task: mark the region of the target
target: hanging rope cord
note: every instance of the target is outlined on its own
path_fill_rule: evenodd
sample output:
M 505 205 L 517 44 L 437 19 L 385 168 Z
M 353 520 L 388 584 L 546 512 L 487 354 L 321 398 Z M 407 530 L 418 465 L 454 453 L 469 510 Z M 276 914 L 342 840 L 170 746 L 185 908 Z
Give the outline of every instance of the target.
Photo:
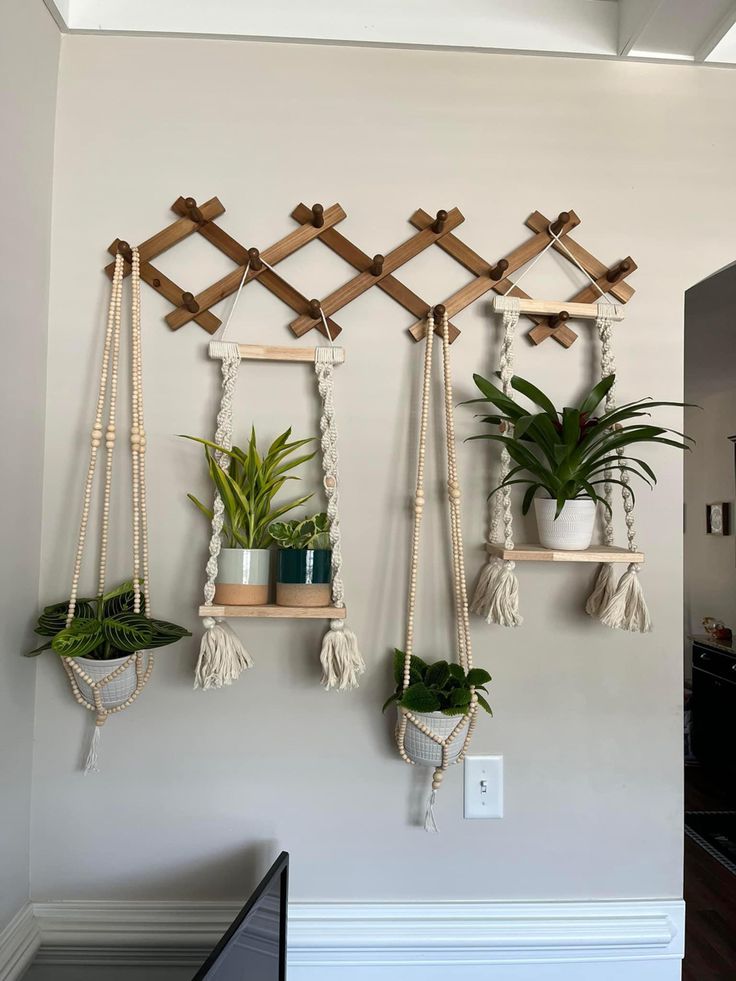
M 320 313 L 330 347 L 316 347 L 315 370 L 322 407 L 320 422 L 323 477 L 330 531 L 333 606 L 344 607 L 345 595 L 342 573 L 342 557 L 339 509 L 337 430 L 334 395 L 334 365 L 339 360 L 328 322 L 320 307 Z M 218 687 L 236 679 L 244 668 L 253 665 L 250 657 L 224 622 L 207 616 L 203 621 L 206 630 L 195 675 L 195 687 Z M 343 619 L 333 619 L 322 646 L 321 661 L 323 672 L 322 683 L 325 688 L 350 689 L 358 686 L 358 678 L 366 669 L 353 632 L 345 629 Z M 222 358 L 222 396 L 214 442 L 228 450 L 232 449 L 233 427 L 233 401 L 240 365 L 239 344 L 224 341 L 250 270 L 250 259 L 248 259 L 231 309 L 219 340 L 210 344 L 210 355 Z M 210 607 L 214 599 L 225 507 L 217 491 L 213 507 L 212 531 L 206 568 L 207 578 L 204 590 L 205 602 Z M 231 459 L 227 453 L 215 453 L 216 462 L 228 471 Z M 273 272 L 273 267 L 260 255 L 260 261 Z M 217 638 L 212 635 L 216 627 L 220 632 Z
M 458 657 L 460 665 L 468 672 L 473 666 L 461 524 L 460 492 L 456 454 L 448 320 L 446 312 L 442 319 L 443 381 L 447 458 L 447 481 L 451 534 L 452 571 Z M 411 683 L 411 660 L 414 648 L 417 591 L 422 521 L 425 502 L 424 484 L 425 480 L 427 435 L 431 396 L 434 318 L 431 310 L 427 320 L 414 507 L 410 553 L 409 582 L 402 687 L 404 693 Z M 462 716 L 447 738 L 442 740 L 410 712 L 401 709 L 397 734 L 398 751 L 405 762 L 412 763 L 403 745 L 409 720 L 442 746 L 442 763 L 434 771 L 431 795 L 427 813 L 427 830 L 436 830 L 433 813 L 434 797 L 448 764 L 449 746 L 465 727 L 468 717 Z M 477 698 L 473 689 L 472 701 L 469 710 L 469 723 L 462 750 L 456 762 L 463 760 L 475 726 L 477 711 Z
M 107 404 L 107 423 L 104 430 L 106 454 L 103 483 L 97 594 L 100 603 L 105 592 L 108 553 L 114 447 L 116 442 L 116 423 L 121 332 L 124 265 L 123 256 L 118 252 L 115 262 L 102 358 L 98 395 L 90 443 L 90 456 L 83 491 L 83 503 L 66 620 L 67 627 L 73 622 L 77 605 L 83 555 L 88 530 L 93 486 L 99 452 L 103 437 L 103 419 Z M 151 617 L 149 566 L 147 506 L 145 479 L 145 454 L 146 444 L 143 415 L 141 322 L 140 311 L 140 260 L 138 250 L 133 248 L 131 262 L 131 432 L 134 611 L 140 613 L 142 596 L 145 616 Z M 77 702 L 96 714 L 96 724 L 84 772 L 96 771 L 100 729 L 109 715 L 123 710 L 135 700 L 149 679 L 153 666 L 152 652 L 136 651 L 108 674 L 96 679 L 90 676 L 72 656 L 61 659 Z M 120 705 L 109 707 L 103 703 L 102 694 L 106 686 L 123 674 L 132 661 L 135 665 L 136 687 L 132 694 Z M 85 697 L 78 680 L 83 682 L 91 697 Z

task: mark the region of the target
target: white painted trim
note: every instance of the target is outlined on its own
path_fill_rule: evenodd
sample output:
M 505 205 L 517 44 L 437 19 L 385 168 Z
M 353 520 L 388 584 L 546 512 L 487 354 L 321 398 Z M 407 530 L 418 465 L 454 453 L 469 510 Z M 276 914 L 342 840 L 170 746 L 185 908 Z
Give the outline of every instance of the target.
M 733 3 L 731 7 L 707 36 L 695 53 L 695 60 L 699 62 L 706 62 L 713 56 L 712 60 L 717 61 L 719 56 L 714 52 L 736 24 L 736 3 Z
M 632 51 L 644 31 L 651 22 L 656 12 L 662 5 L 663 0 L 619 0 L 619 24 L 618 53 L 620 57 L 627 57 Z
M 475 903 L 291 903 L 289 913 L 290 968 L 310 975 L 315 968 L 375 967 L 379 975 L 378 968 L 443 967 L 668 960 L 680 960 L 684 952 L 684 903 L 679 900 L 639 900 L 631 901 Z M 211 949 L 239 910 L 238 904 L 202 902 L 105 902 L 85 901 L 33 904 L 43 942 L 37 961 L 46 964 L 167 965 L 196 964 Z
M 41 940 L 40 931 L 34 915 L 33 907 L 29 903 L 20 910 L 0 933 L 0 981 L 16 981 L 22 977 L 32 961 L 39 947 Z

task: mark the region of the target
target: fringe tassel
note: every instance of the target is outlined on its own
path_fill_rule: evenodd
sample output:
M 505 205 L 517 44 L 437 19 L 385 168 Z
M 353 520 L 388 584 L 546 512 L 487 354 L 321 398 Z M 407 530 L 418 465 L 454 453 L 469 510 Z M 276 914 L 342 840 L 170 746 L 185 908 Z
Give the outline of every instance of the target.
M 332 620 L 328 631 L 323 638 L 320 658 L 323 670 L 322 683 L 325 690 L 335 689 L 342 690 L 357 688 L 359 684 L 358 679 L 365 670 L 365 664 L 359 649 L 356 635 L 351 631 L 346 629 L 342 620 Z
M 632 563 L 621 578 L 613 596 L 600 617 L 602 623 L 609 627 L 637 632 L 649 632 L 653 628 L 639 579 L 637 565 Z
M 99 773 L 99 753 L 101 737 L 101 731 L 104 720 L 100 721 L 99 718 L 95 723 L 93 732 L 90 741 L 89 748 L 84 767 L 84 774 L 95 773 Z
M 238 678 L 243 671 L 252 666 L 252 659 L 228 624 L 207 616 L 203 621 L 205 632 L 201 641 L 200 652 L 195 672 L 194 688 L 206 689 L 230 684 Z
M 497 557 L 492 557 L 482 566 L 469 608 L 471 612 L 485 618 L 489 616 L 492 597 L 499 572 L 500 563 Z
M 487 577 L 481 576 L 485 581 L 483 607 L 486 611 L 485 618 L 487 623 L 493 623 L 507 627 L 515 627 L 522 624 L 523 619 L 519 611 L 519 588 L 518 579 L 515 573 L 515 563 L 510 560 L 504 560 L 497 563 L 496 569 L 489 572 Z M 479 579 L 478 589 L 482 586 Z
M 439 829 L 436 821 L 435 812 L 435 808 L 437 792 L 433 789 L 430 794 L 428 799 L 425 813 L 424 830 L 429 833 L 438 833 Z
M 592 617 L 599 617 L 605 611 L 613 597 L 616 589 L 615 583 L 614 568 L 613 563 L 603 563 L 600 567 L 593 589 L 586 603 L 585 608 L 586 613 Z

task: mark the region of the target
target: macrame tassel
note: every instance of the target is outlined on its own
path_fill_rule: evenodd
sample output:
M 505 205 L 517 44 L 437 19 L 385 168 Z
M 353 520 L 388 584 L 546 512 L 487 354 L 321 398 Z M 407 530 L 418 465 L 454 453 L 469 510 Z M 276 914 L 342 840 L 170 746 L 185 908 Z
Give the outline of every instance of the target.
M 480 572 L 473 596 L 469 608 L 471 612 L 486 619 L 490 617 L 490 610 L 496 582 L 500 569 L 500 563 L 497 557 L 489 557 Z M 487 622 L 492 622 L 488 619 Z
M 238 678 L 243 671 L 252 666 L 252 659 L 228 624 L 207 616 L 203 621 L 205 632 L 201 641 L 200 652 L 195 672 L 194 688 L 206 689 L 230 684 Z
M 437 795 L 437 791 L 433 789 L 428 798 L 425 814 L 424 830 L 429 833 L 438 833 L 439 829 L 436 821 L 435 812 L 435 807 Z
M 104 717 L 101 722 L 98 717 L 91 737 L 89 748 L 84 767 L 84 774 L 95 773 L 99 772 L 99 768 L 98 764 L 102 725 L 104 724 Z
M 602 623 L 609 627 L 638 632 L 649 632 L 652 628 L 651 620 L 644 598 L 638 574 L 638 566 L 632 562 L 621 578 L 613 596 L 600 618 Z
M 585 610 L 592 617 L 600 617 L 607 608 L 613 597 L 616 589 L 613 563 L 603 563 L 600 567 L 593 589 L 586 603 Z
M 334 688 L 340 690 L 353 689 L 359 686 L 358 678 L 365 670 L 365 664 L 359 649 L 356 635 L 351 631 L 346 629 L 342 620 L 332 620 L 328 631 L 323 638 L 320 658 L 323 670 L 322 685 L 327 690 Z
M 505 560 L 499 563 L 498 571 L 491 583 L 486 619 L 489 624 L 494 623 L 502 626 L 513 627 L 521 625 L 523 621 L 519 611 L 519 588 L 518 579 L 515 573 L 515 563 L 510 560 Z

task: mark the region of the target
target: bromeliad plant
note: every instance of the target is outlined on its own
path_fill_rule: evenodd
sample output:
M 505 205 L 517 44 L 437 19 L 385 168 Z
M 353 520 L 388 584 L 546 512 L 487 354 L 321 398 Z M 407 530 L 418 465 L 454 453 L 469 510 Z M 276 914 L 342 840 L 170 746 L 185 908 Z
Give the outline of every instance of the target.
M 567 501 L 588 497 L 610 510 L 610 506 L 596 488 L 605 483 L 623 484 L 619 477 L 605 476 L 612 470 L 634 475 L 652 487 L 657 480 L 652 468 L 640 458 L 625 452 L 637 444 L 658 444 L 690 449 L 685 441 L 692 439 L 674 430 L 638 421 L 649 416 L 651 409 L 663 406 L 683 407 L 682 403 L 640 399 L 599 414 L 594 415 L 615 382 L 615 374 L 603 378 L 575 408 L 565 407 L 559 412 L 548 397 L 530 382 L 518 376 L 511 378 L 512 389 L 530 400 L 540 411 L 520 405 L 483 376 L 475 374 L 474 380 L 483 397 L 463 404 L 490 403 L 499 412 L 481 417 L 483 422 L 502 430 L 497 433 L 484 433 L 468 438 L 493 440 L 502 443 L 515 465 L 493 493 L 509 485 L 522 484 L 527 486 L 522 505 L 523 514 L 528 512 L 535 494 L 541 490 L 557 502 L 556 518 Z
M 253 427 L 248 445 L 245 449 L 235 446 L 228 449 L 205 439 L 188 436 L 184 437 L 203 445 L 210 477 L 223 502 L 224 510 L 223 545 L 228 548 L 265 549 L 272 543 L 269 528 L 278 517 L 300 506 L 310 499 L 311 494 L 274 508 L 273 500 L 287 481 L 301 479 L 289 473 L 315 456 L 313 452 L 294 457 L 295 451 L 315 441 L 310 438 L 290 441 L 291 427 L 277 437 L 263 456 L 258 452 L 255 431 Z M 187 495 L 211 523 L 214 512 L 191 494 Z M 225 470 L 216 460 L 215 452 L 224 453 L 230 460 L 229 470 Z
M 304 550 L 328 549 L 331 547 L 329 530 L 330 526 L 327 514 L 323 512 L 301 520 L 296 519 L 288 522 L 275 522 L 269 526 L 269 534 L 278 547 L 283 549 Z
M 491 707 L 482 693 L 488 693 L 485 685 L 491 681 L 491 675 L 483 668 L 472 668 L 466 673 L 460 665 L 442 660 L 430 664 L 412 654 L 410 665 L 410 684 L 403 692 L 404 652 L 395 649 L 393 659 L 393 671 L 396 689 L 383 705 L 382 712 L 394 702 L 410 711 L 423 713 L 439 711 L 448 716 L 468 714 L 474 687 L 480 706 L 491 715 Z
M 74 620 L 66 627 L 68 601 L 45 606 L 38 619 L 35 633 L 48 639 L 39 647 L 26 653 L 27 657 L 35 656 L 50 648 L 63 657 L 84 657 L 96 660 L 111 660 L 142 650 L 149 650 L 166 646 L 192 634 L 185 628 L 166 621 L 152 619 L 134 612 L 134 593 L 132 580 L 96 599 L 79 599 L 76 604 Z

